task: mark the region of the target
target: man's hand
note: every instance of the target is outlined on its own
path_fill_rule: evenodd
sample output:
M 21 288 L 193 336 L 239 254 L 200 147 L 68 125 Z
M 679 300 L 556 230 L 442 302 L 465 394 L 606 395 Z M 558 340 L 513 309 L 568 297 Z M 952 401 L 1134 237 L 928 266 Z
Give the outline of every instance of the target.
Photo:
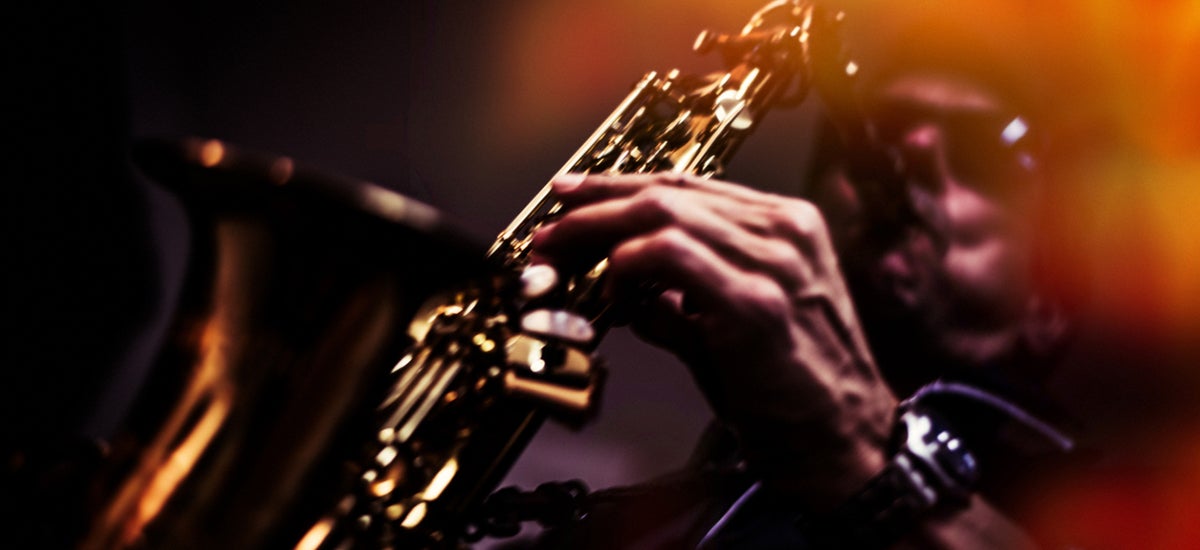
M 609 259 L 608 297 L 632 312 L 633 326 L 645 339 L 670 350 L 687 363 L 718 415 L 737 430 L 750 463 L 772 487 L 795 494 L 816 509 L 837 505 L 884 467 L 884 445 L 890 432 L 896 401 L 874 366 L 845 285 L 823 219 L 815 207 L 802 200 L 757 192 L 737 185 L 685 175 L 665 173 L 651 175 L 564 177 L 554 182 L 554 190 L 569 211 L 534 235 L 534 251 L 560 265 Z

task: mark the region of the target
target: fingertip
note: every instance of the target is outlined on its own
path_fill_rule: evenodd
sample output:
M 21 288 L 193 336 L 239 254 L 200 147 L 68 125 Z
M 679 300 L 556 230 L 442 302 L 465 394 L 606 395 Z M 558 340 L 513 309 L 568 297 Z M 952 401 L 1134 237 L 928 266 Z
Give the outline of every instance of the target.
M 553 223 L 546 223 L 535 230 L 532 236 L 531 246 L 535 249 L 540 249 L 544 248 L 551 237 L 555 224 Z
M 568 173 L 557 176 L 552 182 L 552 185 L 555 192 L 560 194 L 569 193 L 578 188 L 583 182 L 586 176 L 584 173 Z

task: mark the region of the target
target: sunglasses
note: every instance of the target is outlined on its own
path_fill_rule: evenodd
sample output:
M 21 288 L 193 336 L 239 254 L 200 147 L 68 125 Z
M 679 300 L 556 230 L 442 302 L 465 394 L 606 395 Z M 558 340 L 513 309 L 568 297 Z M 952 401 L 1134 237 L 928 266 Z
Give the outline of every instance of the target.
M 1027 117 L 1018 114 L 964 109 L 936 109 L 929 106 L 900 103 L 885 106 L 870 117 L 871 131 L 873 135 L 872 154 L 860 156 L 884 165 L 871 167 L 870 172 L 875 177 L 886 177 L 908 184 L 921 183 L 921 179 L 941 176 L 921 169 L 928 161 L 929 152 L 913 147 L 905 142 L 916 128 L 925 127 L 936 129 L 949 175 L 957 181 L 987 194 L 1002 195 L 1024 188 L 1040 180 L 1041 172 L 1039 136 Z

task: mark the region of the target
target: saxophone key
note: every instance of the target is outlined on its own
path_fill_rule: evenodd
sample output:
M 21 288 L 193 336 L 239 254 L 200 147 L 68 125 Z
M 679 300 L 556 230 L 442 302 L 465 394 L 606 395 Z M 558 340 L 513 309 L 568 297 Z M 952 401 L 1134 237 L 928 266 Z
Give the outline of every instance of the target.
M 567 311 L 559 310 L 540 309 L 526 313 L 521 319 L 521 327 L 525 332 L 583 344 L 590 343 L 595 336 L 595 330 L 587 319 L 579 315 Z
M 522 296 L 527 299 L 534 299 L 545 295 L 557 286 L 559 279 L 557 271 L 551 266 L 544 264 L 538 264 L 530 266 L 523 271 L 520 277 Z

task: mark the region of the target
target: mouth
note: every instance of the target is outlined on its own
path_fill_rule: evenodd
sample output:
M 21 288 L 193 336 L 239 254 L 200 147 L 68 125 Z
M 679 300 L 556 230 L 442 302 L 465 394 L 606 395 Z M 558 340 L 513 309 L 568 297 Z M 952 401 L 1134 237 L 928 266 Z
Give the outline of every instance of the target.
M 886 253 L 879 261 L 873 274 L 874 284 L 884 295 L 893 300 L 901 307 L 905 309 L 914 309 L 919 299 L 920 280 L 916 270 L 914 259 L 906 249 L 894 249 Z
M 934 291 L 935 277 L 941 258 L 936 241 L 927 230 L 909 227 L 901 230 L 903 234 L 892 239 L 890 244 L 879 251 L 868 268 L 868 277 L 877 294 L 894 308 L 898 313 L 915 311 L 927 301 Z

